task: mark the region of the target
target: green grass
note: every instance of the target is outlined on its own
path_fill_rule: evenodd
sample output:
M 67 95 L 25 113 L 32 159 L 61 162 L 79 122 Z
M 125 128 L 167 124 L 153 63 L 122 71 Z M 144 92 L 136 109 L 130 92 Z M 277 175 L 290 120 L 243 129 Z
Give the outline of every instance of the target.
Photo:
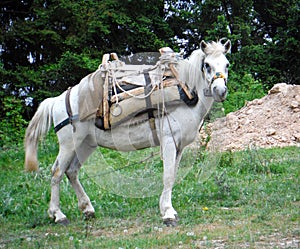
M 58 149 L 55 139 L 50 136 L 41 146 L 39 157 L 41 170 L 39 174 L 24 173 L 23 166 L 24 155 L 22 146 L 7 148 L 0 152 L 0 197 L 0 248 L 214 248 L 218 247 L 223 248 L 295 248 L 299 247 L 299 217 L 300 195 L 299 189 L 300 169 L 300 157 L 299 148 L 294 147 L 263 150 L 258 149 L 232 153 L 228 152 L 211 156 L 204 151 L 197 154 L 198 160 L 194 160 L 195 155 L 190 156 L 193 160 L 185 159 L 185 163 L 182 167 L 187 169 L 187 175 L 175 185 L 173 195 L 173 204 L 180 216 L 179 226 L 172 228 L 162 226 L 158 205 L 159 195 L 154 193 L 144 198 L 132 198 L 115 194 L 112 190 L 103 188 L 96 177 L 90 177 L 89 170 L 83 169 L 80 176 L 83 184 L 96 210 L 96 219 L 86 222 L 77 208 L 77 198 L 65 177 L 61 185 L 61 208 L 72 223 L 66 227 L 56 225 L 46 216 L 50 197 L 50 170 Z M 113 170 L 124 167 L 118 174 L 136 177 L 154 174 L 161 175 L 161 164 L 156 156 L 147 163 L 137 163 L 150 151 L 142 151 L 137 155 L 131 154 L 130 159 L 123 154 L 100 148 L 100 152 Z M 109 177 L 110 171 L 97 174 L 105 178 Z

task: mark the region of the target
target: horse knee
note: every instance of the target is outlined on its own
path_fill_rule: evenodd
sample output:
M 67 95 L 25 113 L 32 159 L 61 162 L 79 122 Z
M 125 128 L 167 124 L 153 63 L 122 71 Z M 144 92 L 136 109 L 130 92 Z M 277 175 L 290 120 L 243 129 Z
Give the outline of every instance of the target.
M 78 179 L 79 170 L 81 166 L 81 164 L 79 162 L 77 157 L 75 157 L 70 165 L 67 169 L 65 173 L 66 173 L 66 175 L 71 182 L 72 182 Z
M 60 183 L 62 179 L 62 174 L 61 174 L 58 172 L 54 173 L 56 174 L 52 174 L 51 183 L 52 185 L 56 185 L 60 184 Z
M 52 174 L 52 179 L 56 179 L 60 181 L 61 177 L 62 177 L 63 173 L 60 168 L 59 162 L 60 161 L 56 160 L 51 170 Z
M 72 183 L 78 179 L 78 171 L 70 170 L 69 169 L 66 171 L 66 175 L 70 182 Z

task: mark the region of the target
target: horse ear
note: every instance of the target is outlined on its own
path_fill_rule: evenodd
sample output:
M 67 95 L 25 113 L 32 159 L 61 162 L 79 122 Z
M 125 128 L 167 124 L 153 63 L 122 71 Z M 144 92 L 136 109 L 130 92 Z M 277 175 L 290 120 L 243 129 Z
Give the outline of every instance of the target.
M 203 39 L 200 44 L 200 49 L 201 49 L 204 54 L 205 52 L 205 51 L 208 45 Z
M 231 41 L 229 40 L 224 44 L 225 50 L 224 54 L 225 52 L 225 54 L 229 52 L 230 52 L 231 46 Z

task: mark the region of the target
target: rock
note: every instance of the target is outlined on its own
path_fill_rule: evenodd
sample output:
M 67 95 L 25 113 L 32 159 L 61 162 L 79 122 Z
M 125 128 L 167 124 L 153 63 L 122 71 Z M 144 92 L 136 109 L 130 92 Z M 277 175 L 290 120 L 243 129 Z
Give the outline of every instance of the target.
M 273 94 L 279 93 L 281 92 L 285 94 L 287 91 L 287 86 L 286 88 L 287 84 L 285 83 L 279 83 L 275 85 L 269 90 L 268 94 L 270 94 L 268 95 Z
M 246 111 L 246 114 L 249 115 L 253 113 L 253 109 L 250 109 Z
M 271 128 L 267 130 L 266 134 L 267 136 L 271 136 L 276 134 L 276 130 L 272 128 Z
M 290 103 L 290 107 L 293 109 L 297 108 L 299 105 L 298 101 L 293 101 Z
M 295 139 L 295 141 L 300 143 L 300 133 L 295 133 L 297 134 L 293 134 L 293 136 Z

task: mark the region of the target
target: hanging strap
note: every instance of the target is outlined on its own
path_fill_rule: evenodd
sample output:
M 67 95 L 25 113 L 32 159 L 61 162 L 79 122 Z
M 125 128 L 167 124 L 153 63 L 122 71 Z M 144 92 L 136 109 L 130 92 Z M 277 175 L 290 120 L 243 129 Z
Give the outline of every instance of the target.
M 148 114 L 149 122 L 153 138 L 155 144 L 158 145 L 159 143 L 159 141 L 156 130 L 155 119 L 153 111 L 154 109 L 151 102 L 151 94 L 148 93 L 150 93 L 152 89 L 151 84 L 151 79 L 149 73 L 150 72 L 144 72 L 144 76 L 146 83 L 145 87 L 144 88 L 144 92 L 145 96 L 148 96 L 145 99 L 146 103 L 146 107 Z

